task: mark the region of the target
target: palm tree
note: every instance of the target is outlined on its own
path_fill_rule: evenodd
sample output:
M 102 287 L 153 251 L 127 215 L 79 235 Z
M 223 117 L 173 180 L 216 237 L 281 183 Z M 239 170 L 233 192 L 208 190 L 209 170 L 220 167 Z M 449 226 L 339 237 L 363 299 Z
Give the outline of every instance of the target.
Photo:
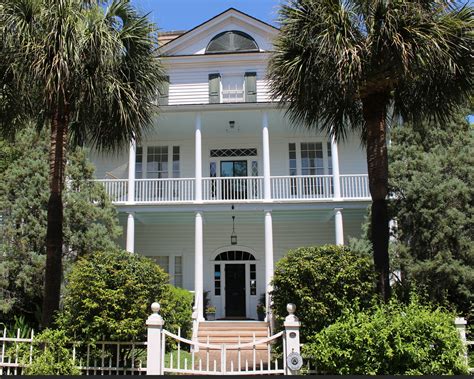
M 164 78 L 162 67 L 156 55 L 156 37 L 153 26 L 133 9 L 127 0 L 114 0 L 110 2 L 98 0 L 0 0 L 0 55 L 2 59 L 0 66 L 0 88 L 1 132 L 6 135 L 11 134 L 28 119 L 34 119 L 39 129 L 50 127 L 50 195 L 48 203 L 47 250 L 42 325 L 47 326 L 51 323 L 54 312 L 59 308 L 63 239 L 63 210 L 62 195 L 68 146 L 75 144 L 87 144 L 98 149 L 115 149 L 134 139 L 139 140 L 145 127 L 151 124 L 156 90 Z
M 442 0 L 290 0 L 280 11 L 281 32 L 274 44 L 275 49 L 270 62 L 269 73 L 273 95 L 288 107 L 287 112 L 294 121 L 323 132 L 341 141 L 350 130 L 358 132 L 366 146 L 370 192 L 372 197 L 371 216 L 373 253 L 379 294 L 386 300 L 390 297 L 388 244 L 389 232 L 386 197 L 388 193 L 387 126 L 389 113 L 416 123 L 425 118 L 432 118 L 442 122 L 448 119 L 459 104 L 472 93 L 473 75 L 473 9 L 469 6 L 461 6 L 454 1 Z

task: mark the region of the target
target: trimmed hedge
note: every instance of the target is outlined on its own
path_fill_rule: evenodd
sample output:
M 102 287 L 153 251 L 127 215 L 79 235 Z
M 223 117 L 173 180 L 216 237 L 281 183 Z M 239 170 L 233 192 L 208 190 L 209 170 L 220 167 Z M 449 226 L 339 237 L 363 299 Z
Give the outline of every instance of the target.
M 439 309 L 434 310 L 415 301 L 407 305 L 400 304 L 394 301 L 386 305 L 377 305 L 365 311 L 358 311 L 348 308 L 340 319 L 311 338 L 303 348 L 303 354 L 316 364 L 318 373 L 352 375 L 450 375 L 467 374 L 467 368 L 462 360 L 463 347 L 454 323 L 454 315 Z
M 286 256 L 277 262 L 273 280 L 273 307 L 277 320 L 281 323 L 287 314 L 286 305 L 290 302 L 297 305 L 296 314 L 302 323 L 301 332 L 301 338 L 302 342 L 336 320 L 348 306 L 357 303 L 364 307 L 369 306 L 375 294 L 374 287 L 374 278 L 372 261 L 369 256 L 363 256 L 341 246 L 327 245 L 319 247 L 305 247 L 289 251 Z

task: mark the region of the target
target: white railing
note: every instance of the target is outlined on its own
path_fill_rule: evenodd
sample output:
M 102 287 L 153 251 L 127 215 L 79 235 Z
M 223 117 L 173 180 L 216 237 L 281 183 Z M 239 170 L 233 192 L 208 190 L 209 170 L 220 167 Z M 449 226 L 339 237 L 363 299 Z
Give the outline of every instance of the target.
M 135 202 L 189 202 L 194 200 L 194 178 L 173 178 L 169 179 L 137 179 L 135 182 Z
M 341 198 L 369 198 L 370 194 L 368 182 L 368 175 L 340 175 L 341 191 Z
M 95 181 L 104 185 L 104 187 L 107 194 L 113 202 L 118 203 L 126 202 L 128 199 L 128 179 L 100 179 Z
M 146 342 L 97 341 L 91 344 L 77 341 L 67 344 L 74 365 L 83 375 L 141 375 L 146 374 L 146 368 L 143 363 L 146 355 Z M 6 328 L 0 334 L 0 376 L 5 375 L 25 375 L 24 369 L 35 360 L 39 350 L 42 349 L 42 342 L 34 340 L 34 332 L 30 331 L 29 336 L 20 337 L 21 333 L 19 328 L 15 334 L 17 336 L 13 338 Z
M 288 201 L 321 200 L 334 199 L 334 180 L 332 175 L 314 175 L 308 176 L 300 175 L 298 176 L 271 176 L 271 194 L 273 200 Z M 263 200 L 263 176 L 251 176 L 249 177 L 206 177 L 202 179 L 202 199 L 206 202 L 242 202 Z M 193 202 L 195 198 L 195 178 L 169 178 L 165 179 L 135 179 L 135 202 L 148 203 L 178 203 Z M 365 173 L 356 175 L 340 175 L 341 199 L 370 199 L 370 193 L 368 183 L 368 177 Z M 128 189 L 128 179 L 102 179 L 96 181 L 103 184 L 107 193 L 114 203 L 123 203 L 127 201 Z
M 203 201 L 232 201 L 239 200 L 243 201 L 248 200 L 259 200 L 263 199 L 263 177 L 251 176 L 253 177 L 221 177 L 203 178 Z
M 321 199 L 329 199 L 333 197 L 333 190 L 332 175 L 302 176 L 277 176 L 271 177 L 272 198 L 276 200 L 288 200 Z

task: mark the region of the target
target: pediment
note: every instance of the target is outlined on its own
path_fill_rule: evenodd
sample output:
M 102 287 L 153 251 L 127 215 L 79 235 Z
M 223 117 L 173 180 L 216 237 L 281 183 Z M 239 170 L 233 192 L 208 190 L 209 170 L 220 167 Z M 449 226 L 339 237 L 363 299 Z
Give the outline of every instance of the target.
M 243 33 L 254 39 L 258 46 L 260 52 L 270 51 L 272 48 L 272 41 L 278 33 L 278 29 L 264 22 L 233 8 L 231 8 L 199 25 L 185 33 L 165 44 L 160 49 L 160 54 L 167 56 L 192 55 L 204 55 L 207 47 L 210 41 L 219 34 L 230 31 L 235 31 Z

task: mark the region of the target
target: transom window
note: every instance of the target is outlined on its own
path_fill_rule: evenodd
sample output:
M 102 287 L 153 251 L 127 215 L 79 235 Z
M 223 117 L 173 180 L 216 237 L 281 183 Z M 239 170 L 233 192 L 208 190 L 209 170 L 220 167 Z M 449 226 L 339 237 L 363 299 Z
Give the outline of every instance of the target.
M 240 157 L 257 156 L 257 149 L 255 148 L 237 148 L 235 149 L 212 149 L 210 152 L 210 156 L 213 157 Z
M 255 257 L 250 253 L 243 251 L 226 251 L 221 253 L 217 256 L 215 260 L 218 261 L 239 261 L 248 260 L 255 261 Z
M 220 33 L 214 37 L 209 43 L 206 49 L 206 54 L 224 53 L 233 52 L 247 52 L 260 51 L 256 42 L 251 36 L 246 33 L 239 31 L 235 30 L 231 30 Z

